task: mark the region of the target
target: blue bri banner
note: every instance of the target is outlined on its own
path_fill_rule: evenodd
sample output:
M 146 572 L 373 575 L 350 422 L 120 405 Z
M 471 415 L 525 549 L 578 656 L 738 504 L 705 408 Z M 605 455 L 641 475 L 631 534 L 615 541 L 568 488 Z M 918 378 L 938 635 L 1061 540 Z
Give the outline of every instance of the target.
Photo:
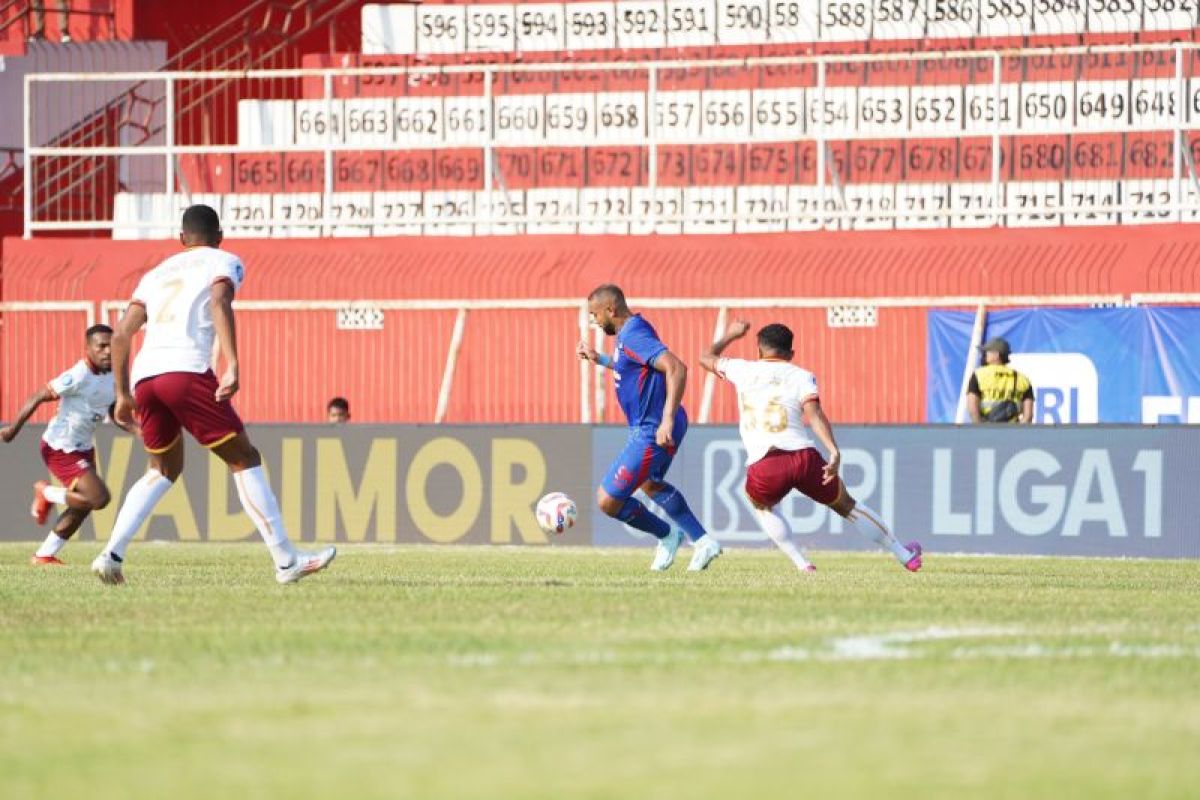
M 1200 423 L 1200 308 L 1141 307 L 1137 308 L 1004 310 L 988 314 L 984 340 L 1003 336 L 1012 346 L 1012 365 L 1030 378 L 1035 390 L 1037 423 Z M 930 311 L 928 321 L 927 372 L 927 422 L 954 423 L 974 318 L 972 312 Z
M 1200 427 L 1092 426 L 907 426 L 885 427 L 839 426 L 833 424 L 843 456 L 842 475 L 849 493 L 881 514 L 902 541 L 919 540 L 929 552 L 1200 558 L 1200 458 Z M 744 492 L 746 454 L 736 428 L 697 426 L 690 429 L 666 478 L 683 492 L 696 515 L 709 532 L 730 546 L 771 546 L 759 527 Z M 801 547 L 836 550 L 876 549 L 875 545 L 849 529 L 838 515 L 794 492 L 778 506 Z M 592 504 L 593 545 L 650 545 L 652 539 L 606 516 Z M 597 483 L 625 441 L 625 430 L 599 427 L 592 433 L 593 483 Z

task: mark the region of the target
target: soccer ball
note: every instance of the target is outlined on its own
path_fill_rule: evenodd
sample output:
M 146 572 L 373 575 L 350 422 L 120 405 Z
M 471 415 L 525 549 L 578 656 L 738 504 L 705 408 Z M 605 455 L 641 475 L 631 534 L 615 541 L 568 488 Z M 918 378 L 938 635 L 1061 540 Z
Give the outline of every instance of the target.
M 539 527 L 547 534 L 561 534 L 568 529 L 574 526 L 578 516 L 576 503 L 563 492 L 553 492 L 542 497 L 538 502 L 536 508 L 536 516 Z

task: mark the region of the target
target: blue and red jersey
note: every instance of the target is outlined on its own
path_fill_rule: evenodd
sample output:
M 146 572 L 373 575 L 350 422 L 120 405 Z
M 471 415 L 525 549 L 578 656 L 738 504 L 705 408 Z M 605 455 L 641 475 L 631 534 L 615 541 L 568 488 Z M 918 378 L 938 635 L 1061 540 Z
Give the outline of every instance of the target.
M 639 315 L 632 315 L 616 335 L 616 347 L 612 357 L 616 396 L 631 429 L 653 433 L 661 425 L 666 392 L 666 376 L 654 368 L 655 360 L 669 349 L 661 342 L 653 327 Z

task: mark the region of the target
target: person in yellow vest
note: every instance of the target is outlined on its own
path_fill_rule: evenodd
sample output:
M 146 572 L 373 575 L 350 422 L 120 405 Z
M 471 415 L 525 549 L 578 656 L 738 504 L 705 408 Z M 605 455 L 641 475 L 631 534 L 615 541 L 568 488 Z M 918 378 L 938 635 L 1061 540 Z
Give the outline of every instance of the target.
M 973 423 L 1011 423 L 1032 424 L 1034 413 L 1034 390 L 1028 378 L 1008 365 L 1011 348 L 1005 339 L 997 337 L 990 340 L 981 347 L 983 354 L 983 363 L 971 376 L 967 391 L 967 406 Z

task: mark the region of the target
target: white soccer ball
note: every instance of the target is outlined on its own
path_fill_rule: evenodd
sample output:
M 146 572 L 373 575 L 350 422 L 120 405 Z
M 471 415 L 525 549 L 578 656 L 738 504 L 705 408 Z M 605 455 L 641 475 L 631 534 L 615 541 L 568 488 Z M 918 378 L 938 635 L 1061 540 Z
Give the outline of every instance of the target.
M 573 500 L 564 493 L 560 492 L 553 492 L 542 497 L 538 502 L 536 508 L 536 516 L 539 527 L 547 534 L 561 534 L 568 529 L 574 526 L 578 516 L 577 506 Z

